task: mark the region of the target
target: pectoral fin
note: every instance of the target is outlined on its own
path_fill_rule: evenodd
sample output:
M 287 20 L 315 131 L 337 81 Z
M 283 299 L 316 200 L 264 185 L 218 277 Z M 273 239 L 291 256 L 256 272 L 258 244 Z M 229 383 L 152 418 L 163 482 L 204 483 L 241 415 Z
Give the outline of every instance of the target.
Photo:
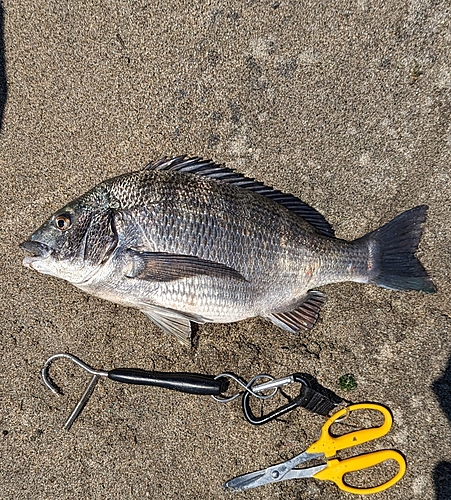
M 189 346 L 191 342 L 192 328 L 191 322 L 202 323 L 206 322 L 202 317 L 194 316 L 170 309 L 162 308 L 154 306 L 149 306 L 144 310 L 142 310 L 150 320 L 164 331 L 174 336 L 183 344 Z
M 246 281 L 244 277 L 236 270 L 223 264 L 199 258 L 195 256 L 174 254 L 159 252 L 142 252 L 132 249 L 128 249 L 127 254 L 130 261 L 127 271 L 127 277 L 155 281 L 165 282 L 190 277 L 197 275 L 206 275 L 219 278 L 232 278 L 237 280 Z
M 289 311 L 278 313 L 273 313 L 266 318 L 283 329 L 295 333 L 301 328 L 309 330 L 314 326 L 319 316 L 319 312 L 326 301 L 327 297 L 324 293 L 317 291 L 309 291 L 302 302 L 298 304 L 296 308 Z

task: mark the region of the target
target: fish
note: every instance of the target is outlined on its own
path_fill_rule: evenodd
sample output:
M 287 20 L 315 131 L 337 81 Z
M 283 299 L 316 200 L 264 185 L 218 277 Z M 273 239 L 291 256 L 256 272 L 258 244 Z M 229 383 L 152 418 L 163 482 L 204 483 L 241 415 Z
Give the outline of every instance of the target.
M 316 210 L 293 195 L 284 193 L 226 167 L 198 157 L 177 156 L 156 161 L 139 170 L 108 179 L 57 211 L 20 246 L 26 253 L 23 263 L 27 268 L 65 280 L 87 293 L 118 304 L 139 309 L 164 331 L 173 335 L 181 342 L 190 345 L 195 324 L 235 322 L 259 316 L 292 333 L 313 328 L 328 297 L 319 288 L 327 284 L 348 281 L 375 285 L 393 290 L 413 290 L 433 293 L 437 288 L 416 255 L 428 208 L 425 204 L 405 211 L 378 229 L 351 241 L 337 238 L 330 223 Z

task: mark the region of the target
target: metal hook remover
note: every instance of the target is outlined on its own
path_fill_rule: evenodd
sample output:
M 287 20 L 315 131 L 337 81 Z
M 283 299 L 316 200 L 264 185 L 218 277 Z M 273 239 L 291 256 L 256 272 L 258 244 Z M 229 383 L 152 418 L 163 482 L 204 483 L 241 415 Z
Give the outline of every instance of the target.
M 202 395 L 218 395 L 227 391 L 228 385 L 227 379 L 192 373 L 166 372 L 148 371 L 140 369 L 128 368 L 117 368 L 109 371 L 97 370 L 88 365 L 72 354 L 60 353 L 52 356 L 46 361 L 42 370 L 42 377 L 45 384 L 51 391 L 57 394 L 61 394 L 61 390 L 54 384 L 50 377 L 48 372 L 51 364 L 55 359 L 62 358 L 69 359 L 92 376 L 88 386 L 78 402 L 69 418 L 64 425 L 64 429 L 69 430 L 74 422 L 81 412 L 89 399 L 97 383 L 101 377 L 106 377 L 117 382 L 131 384 L 156 386 L 186 393 Z
M 123 383 L 156 386 L 186 393 L 201 395 L 211 395 L 217 402 L 230 402 L 242 395 L 242 406 L 245 418 L 253 425 L 261 425 L 277 418 L 298 407 L 302 407 L 315 413 L 325 416 L 344 400 L 333 393 L 322 387 L 311 375 L 298 373 L 278 379 L 266 374 L 259 374 L 247 382 L 232 373 L 224 373 L 214 376 L 193 373 L 175 372 L 161 372 L 130 368 L 117 368 L 109 371 L 97 370 L 88 365 L 72 354 L 60 353 L 52 356 L 46 361 L 42 370 L 42 377 L 45 384 L 51 391 L 57 394 L 63 394 L 50 377 L 49 370 L 51 363 L 56 359 L 65 358 L 70 360 L 89 374 L 91 378 L 87 387 L 65 424 L 64 429 L 69 430 L 87 403 L 96 385 L 101 378 L 108 378 L 114 381 Z M 253 414 L 250 403 L 251 396 L 261 400 L 272 398 L 280 388 L 293 383 L 300 383 L 300 394 L 286 404 L 267 414 L 258 417 Z M 225 396 L 229 386 L 229 380 L 235 381 L 242 389 L 232 396 Z M 265 382 L 257 383 L 263 379 L 270 379 Z

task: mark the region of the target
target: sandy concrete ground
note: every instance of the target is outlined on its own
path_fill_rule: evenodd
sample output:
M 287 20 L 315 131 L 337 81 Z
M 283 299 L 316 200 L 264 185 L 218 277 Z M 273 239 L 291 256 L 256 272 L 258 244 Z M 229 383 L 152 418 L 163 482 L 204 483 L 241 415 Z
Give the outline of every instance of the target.
M 303 450 L 317 437 L 324 419 L 300 410 L 258 429 L 244 421 L 238 402 L 223 406 L 207 398 L 103 381 L 70 433 L 61 428 L 88 379 L 67 362 L 59 362 L 52 373 L 66 394 L 58 398 L 43 386 L 39 373 L 45 359 L 56 352 L 71 352 L 99 368 L 126 366 L 216 374 L 228 369 L 247 378 L 264 371 L 280 377 L 296 371 L 310 372 L 324 385 L 353 400 L 384 402 L 396 418 L 393 430 L 378 446 L 401 449 L 408 461 L 408 473 L 398 485 L 374 499 L 451 498 L 450 232 L 451 60 L 450 6 L 446 0 L 378 1 L 367 0 L 323 2 L 298 0 L 185 2 L 181 0 L 84 2 L 60 0 L 3 1 L 7 96 L 0 139 L 1 349 L 0 498 L 5 499 L 241 498 L 222 491 L 221 484 L 232 476 L 284 460 Z M 405 209 L 425 203 L 431 207 L 419 255 L 438 286 L 438 294 L 399 293 L 353 283 L 323 287 L 330 298 L 313 332 L 295 337 L 261 320 L 201 327 L 196 348 L 188 349 L 158 331 L 141 313 L 86 296 L 70 285 L 23 268 L 18 244 L 56 209 L 105 178 L 139 168 L 154 158 L 184 153 L 211 158 L 301 198 L 322 212 L 332 222 L 338 236 L 351 240 L 384 223 Z M 248 499 L 320 499 L 351 498 L 330 483 L 308 480 L 264 487 L 241 495 Z M 349 371 L 355 375 L 359 386 L 351 393 L 340 392 L 338 378 Z

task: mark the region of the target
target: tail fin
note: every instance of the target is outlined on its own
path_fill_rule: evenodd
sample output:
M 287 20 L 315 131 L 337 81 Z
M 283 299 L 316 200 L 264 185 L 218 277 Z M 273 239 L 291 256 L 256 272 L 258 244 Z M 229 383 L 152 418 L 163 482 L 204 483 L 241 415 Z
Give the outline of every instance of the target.
M 399 215 L 387 224 L 363 237 L 360 241 L 366 241 L 369 246 L 373 263 L 373 267 L 369 282 L 379 286 L 395 290 L 414 290 L 432 293 L 436 292 L 436 287 L 421 263 L 415 256 L 422 233 L 428 207 L 423 205 L 411 209 Z

